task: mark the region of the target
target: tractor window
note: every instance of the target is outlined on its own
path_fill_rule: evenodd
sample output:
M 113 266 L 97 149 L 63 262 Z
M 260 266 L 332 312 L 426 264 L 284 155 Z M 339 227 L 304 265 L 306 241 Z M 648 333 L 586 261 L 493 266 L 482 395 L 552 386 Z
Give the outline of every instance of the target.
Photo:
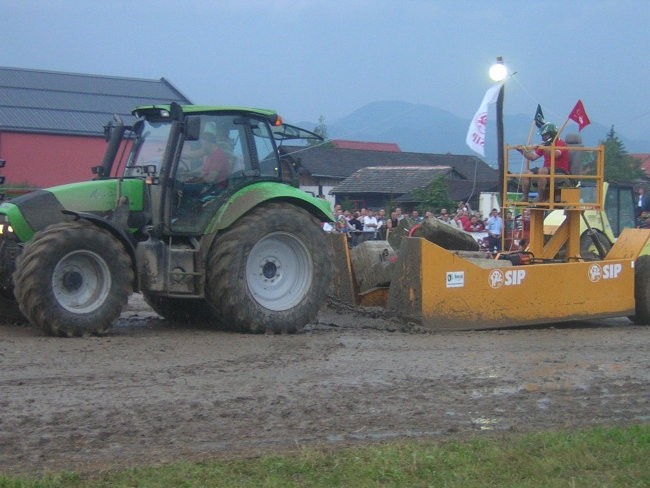
M 200 232 L 208 222 L 216 207 L 237 184 L 237 182 L 251 166 L 245 144 L 246 139 L 245 134 L 246 126 L 235 122 L 237 117 L 230 115 L 206 115 L 201 117 L 201 133 L 198 141 L 185 141 L 178 160 L 174 178 L 174 198 L 171 211 L 171 229 L 176 232 Z
M 180 156 L 176 178 L 182 181 L 200 179 L 210 183 L 217 181 L 222 182 L 227 180 L 235 174 L 244 170 L 248 167 L 242 143 L 245 139 L 242 133 L 243 129 L 241 125 L 235 124 L 233 116 L 219 115 L 221 116 L 203 116 L 201 120 L 201 134 L 198 141 L 185 141 Z
M 619 188 L 610 185 L 607 191 L 605 203 L 605 210 L 613 232 L 617 238 L 623 229 L 629 227 L 635 227 L 634 212 L 634 203 L 631 189 L 623 187 Z
M 634 228 L 636 225 L 634 206 L 635 205 L 633 193 L 630 188 L 626 189 L 622 189 L 619 196 L 620 210 L 620 228 L 619 233 L 625 228 Z
M 261 123 L 254 127 L 253 134 L 257 153 L 259 161 L 260 175 L 263 177 L 277 177 L 279 173 L 278 169 L 279 161 L 277 151 L 273 140 L 273 136 L 268 126 L 268 125 Z
M 616 237 L 620 233 L 619 210 L 619 206 L 618 202 L 619 192 L 617 188 L 610 186 L 606 194 L 605 199 L 604 205 L 606 214 L 610 224 L 612 231 Z
M 125 176 L 142 176 L 145 165 L 155 165 L 159 172 L 162 160 L 169 135 L 171 126 L 171 122 L 157 122 L 153 123 L 145 121 L 143 125 L 142 131 L 137 138 L 128 163 L 125 169 Z

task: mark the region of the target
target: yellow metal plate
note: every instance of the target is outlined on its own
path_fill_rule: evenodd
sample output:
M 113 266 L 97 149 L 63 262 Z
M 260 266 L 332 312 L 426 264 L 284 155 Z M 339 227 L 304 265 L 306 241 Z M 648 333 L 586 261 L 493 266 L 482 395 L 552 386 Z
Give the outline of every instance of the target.
M 399 313 L 417 319 L 425 326 L 436 329 L 457 329 L 490 328 L 583 319 L 587 318 L 632 315 L 634 311 L 634 261 L 630 259 L 613 259 L 605 261 L 540 264 L 492 268 L 488 266 L 479 266 L 423 239 L 406 239 L 401 246 L 397 274 L 400 278 L 392 282 L 389 292 L 388 306 Z

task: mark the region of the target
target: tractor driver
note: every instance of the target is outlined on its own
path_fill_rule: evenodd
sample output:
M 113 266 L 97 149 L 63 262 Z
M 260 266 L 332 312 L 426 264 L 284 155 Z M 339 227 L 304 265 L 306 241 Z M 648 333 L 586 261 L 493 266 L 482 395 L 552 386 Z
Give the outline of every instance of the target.
M 232 145 L 228 136 L 229 132 L 225 127 L 221 130 L 211 127 L 200 135 L 199 148 L 189 148 L 182 153 L 177 178 L 180 184 L 178 188 L 178 202 L 174 210 L 176 218 L 180 218 L 193 214 L 197 215 L 202 211 L 203 205 L 210 201 L 228 187 L 231 170 L 231 162 L 233 158 Z
M 186 178 L 185 183 L 200 183 L 213 185 L 219 188 L 226 188 L 231 169 L 231 161 L 233 157 L 232 150 L 232 145 L 229 138 L 227 129 L 223 128 L 218 128 L 216 133 L 206 131 L 201 136 L 200 141 L 201 145 L 198 149 L 189 151 L 183 154 L 182 160 L 200 160 L 199 167 L 194 169 L 185 174 Z
M 569 163 L 569 151 L 566 149 L 567 145 L 562 139 L 557 138 L 558 132 L 557 126 L 552 123 L 546 123 L 540 129 L 540 134 L 542 138 L 542 145 L 534 149 L 530 149 L 523 146 L 516 146 L 515 149 L 523 155 L 528 161 L 534 161 L 543 156 L 544 160 L 543 166 L 539 168 L 534 168 L 526 170 L 527 174 L 549 175 L 551 163 L 551 148 L 541 147 L 544 146 L 550 146 L 554 148 L 555 162 L 555 173 L 570 174 Z M 536 178 L 538 193 L 537 202 L 543 202 L 548 200 L 548 194 L 547 190 L 548 182 L 548 178 Z M 521 182 L 522 186 L 522 201 L 526 202 L 529 201 L 529 193 L 531 182 L 531 178 L 522 178 Z
M 198 178 L 204 182 L 214 185 L 220 188 L 226 188 L 230 169 L 231 154 L 229 155 L 230 144 L 227 134 L 222 131 L 218 131 L 216 136 L 211 133 L 205 134 L 206 142 L 206 155 L 203 161 L 203 165 L 199 174 Z

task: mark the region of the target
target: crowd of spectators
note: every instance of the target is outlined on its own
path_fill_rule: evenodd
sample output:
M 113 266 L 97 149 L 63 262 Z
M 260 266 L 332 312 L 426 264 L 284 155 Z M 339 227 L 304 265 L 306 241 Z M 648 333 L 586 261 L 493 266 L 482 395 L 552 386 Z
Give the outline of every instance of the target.
M 503 214 L 497 209 L 492 209 L 486 217 L 478 211 L 473 210 L 467 202 L 460 202 L 455 210 L 451 211 L 444 207 L 437 213 L 427 210 L 422 217 L 417 209 L 405 214 L 400 207 L 393 208 L 388 216 L 384 208 L 376 210 L 365 208 L 355 211 L 344 209 L 339 204 L 334 207 L 335 223 L 323 223 L 323 230 L 347 234 L 350 246 L 354 247 L 367 240 L 385 240 L 391 231 L 398 228 L 403 219 L 407 219 L 407 225 L 402 227 L 408 230 L 430 218 L 436 218 L 441 222 L 454 228 L 470 233 L 477 241 L 481 250 L 496 253 L 503 250 L 510 251 L 522 250 L 529 240 L 530 226 L 530 210 L 525 208 L 516 214 L 509 209 Z M 650 201 L 642 191 L 638 191 L 637 227 L 650 228 Z
M 508 211 L 503 219 L 498 209 L 493 209 L 487 217 L 474 210 L 465 202 L 460 202 L 454 212 L 450 212 L 444 207 L 436 214 L 431 211 L 425 211 L 422 217 L 418 210 L 412 210 L 409 214 L 403 213 L 402 208 L 396 206 L 387 217 L 385 209 L 374 210 L 366 208 L 355 211 L 343 209 L 341 205 L 334 205 L 335 223 L 324 223 L 324 230 L 331 232 L 340 232 L 348 235 L 350 246 L 354 247 L 367 240 L 385 240 L 392 229 L 396 229 L 403 219 L 407 219 L 408 227 L 412 227 L 429 218 L 436 218 L 440 221 L 452 227 L 471 233 L 478 243 L 481 250 L 493 252 L 500 252 L 504 247 L 507 251 L 517 249 L 522 239 L 526 241 L 530 217 L 528 209 L 524 209 L 520 215 L 515 216 L 512 211 Z

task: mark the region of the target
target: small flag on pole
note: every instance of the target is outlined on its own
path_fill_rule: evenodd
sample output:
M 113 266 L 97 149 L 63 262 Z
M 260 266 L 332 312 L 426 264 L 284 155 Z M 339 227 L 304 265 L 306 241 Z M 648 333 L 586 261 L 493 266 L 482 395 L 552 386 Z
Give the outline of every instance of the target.
M 498 97 L 499 90 L 502 85 L 500 84 L 496 84 L 487 90 L 479 108 L 472 119 L 466 138 L 466 144 L 474 151 L 483 156 L 485 156 L 484 148 L 486 132 L 487 121 L 488 105 L 496 102 Z
M 590 120 L 587 115 L 584 108 L 582 101 L 579 99 L 575 106 L 569 115 L 569 119 L 577 123 L 579 127 L 579 132 L 585 127 L 590 124 Z
M 538 103 L 534 119 L 535 124 L 538 129 L 542 127 L 545 123 L 544 116 L 541 105 L 539 104 Z

